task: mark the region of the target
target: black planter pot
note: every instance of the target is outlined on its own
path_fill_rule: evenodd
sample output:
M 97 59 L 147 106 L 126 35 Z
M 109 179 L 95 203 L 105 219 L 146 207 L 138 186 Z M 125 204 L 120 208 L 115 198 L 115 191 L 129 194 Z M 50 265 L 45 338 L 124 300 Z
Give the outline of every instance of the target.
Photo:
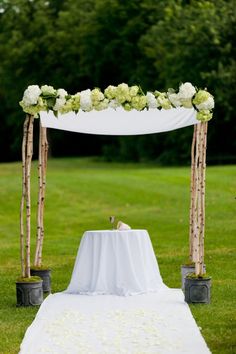
M 185 278 L 185 289 L 184 294 L 185 292 L 185 301 L 188 303 L 210 303 L 211 278 L 209 277 L 207 278 Z
M 40 305 L 43 301 L 43 297 L 42 280 L 37 281 L 39 282 L 16 282 L 16 290 L 17 302 L 17 306 L 35 306 Z
M 30 272 L 32 276 L 38 276 L 43 280 L 42 289 L 43 287 L 43 292 L 51 292 L 51 270 L 49 269 L 31 269 Z
M 185 278 L 188 273 L 194 273 L 195 271 L 195 265 L 181 265 L 181 287 L 184 292 L 185 286 Z M 203 269 L 204 275 L 206 272 L 206 266 L 204 263 Z

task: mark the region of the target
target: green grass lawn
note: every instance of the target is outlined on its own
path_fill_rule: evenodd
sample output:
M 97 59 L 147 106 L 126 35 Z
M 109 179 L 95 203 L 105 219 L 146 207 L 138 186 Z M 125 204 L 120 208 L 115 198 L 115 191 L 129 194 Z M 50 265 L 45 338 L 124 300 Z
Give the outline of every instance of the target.
M 164 281 L 169 287 L 180 287 L 180 265 L 187 260 L 188 250 L 188 229 L 190 169 L 186 167 L 176 168 L 161 168 L 153 165 L 131 164 L 109 164 L 93 161 L 93 159 L 57 159 L 48 161 L 45 225 L 44 262 L 53 268 L 52 283 L 53 292 L 62 291 L 67 287 L 71 274 L 80 239 L 86 229 L 109 229 L 108 216 L 113 215 L 135 228 L 143 228 L 148 229 Z M 236 352 L 236 282 L 235 278 L 236 268 L 235 252 L 236 238 L 236 166 L 226 166 L 222 167 L 208 167 L 207 172 L 206 199 L 206 243 L 205 248 L 207 271 L 213 278 L 212 293 L 211 305 L 191 305 L 192 312 L 212 352 L 225 354 Z M 8 354 L 17 353 L 26 329 L 35 317 L 38 308 L 16 308 L 15 281 L 20 274 L 19 245 L 19 211 L 21 188 L 21 163 L 16 163 L 0 164 L 0 280 L 0 353 Z M 37 197 L 37 170 L 35 162 L 33 166 L 32 185 L 33 220 L 32 225 L 32 260 L 33 258 L 36 229 L 35 225 Z

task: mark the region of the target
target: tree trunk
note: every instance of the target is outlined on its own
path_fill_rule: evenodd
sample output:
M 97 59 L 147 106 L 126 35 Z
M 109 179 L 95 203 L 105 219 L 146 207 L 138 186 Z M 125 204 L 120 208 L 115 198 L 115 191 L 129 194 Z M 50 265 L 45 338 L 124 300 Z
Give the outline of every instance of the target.
M 42 173 L 43 168 L 42 163 L 42 152 L 44 148 L 43 147 L 43 143 L 42 130 L 41 123 L 39 120 L 39 145 L 38 164 L 38 189 L 37 218 L 37 231 L 36 246 L 35 255 L 34 266 L 38 266 L 39 249 L 40 245 L 41 233 L 41 219 L 42 199 L 43 179 Z
M 195 189 L 194 187 L 193 210 L 193 261 L 196 262 L 198 257 L 198 249 L 199 239 L 198 218 L 198 183 L 199 181 L 198 176 L 199 172 L 198 168 L 199 160 L 199 134 L 200 124 L 197 124 L 196 133 L 196 145 L 195 154 L 194 175 L 194 183 Z
M 195 204 L 194 212 L 195 214 L 194 218 L 195 222 L 194 245 L 194 253 L 195 271 L 196 275 L 202 275 L 204 272 L 204 250 L 205 216 L 205 181 L 206 159 L 206 152 L 207 130 L 207 123 L 202 122 L 198 124 L 197 135 L 197 141 L 195 170 L 196 178 L 195 177 L 196 185 L 196 191 L 195 195 L 196 199 L 194 204 Z
M 25 250 L 24 243 L 25 245 L 24 232 L 24 211 L 26 195 L 26 154 L 27 136 L 29 121 L 29 116 L 27 115 L 24 123 L 23 130 L 22 151 L 22 194 L 20 206 L 20 246 L 21 266 L 21 275 L 24 279 L 25 275 Z
M 39 180 L 40 180 L 39 184 L 40 188 L 39 187 L 38 209 L 38 226 L 37 230 L 38 234 L 37 237 L 37 242 L 35 260 L 35 265 L 39 267 L 42 265 L 42 252 L 44 236 L 44 209 L 45 201 L 46 179 L 47 157 L 48 151 L 47 132 L 47 128 L 43 127 L 40 124 L 40 147 L 41 145 L 40 152 L 39 151 L 40 155 L 39 161 L 40 169 L 39 177 L 40 176 Z
M 191 196 L 190 203 L 190 218 L 189 237 L 189 261 L 193 263 L 193 253 L 194 233 L 194 209 L 195 189 L 195 155 L 196 143 L 196 139 L 197 125 L 194 125 L 194 129 L 192 142 L 191 151 L 191 181 L 190 198 Z
M 26 249 L 26 263 L 25 261 L 26 269 L 26 277 L 30 277 L 30 248 L 31 226 L 31 199 L 30 182 L 31 164 L 33 152 L 33 124 L 34 118 L 33 116 L 29 116 L 29 121 L 27 135 L 26 157 L 26 170 L 25 168 L 26 176 L 26 229 L 26 241 L 25 245 Z
M 199 156 L 198 167 L 198 178 L 197 199 L 197 224 L 198 234 L 197 253 L 196 262 L 195 266 L 197 271 L 197 274 L 200 274 L 201 262 L 201 250 L 202 230 L 202 196 L 201 198 L 202 192 L 202 151 L 203 146 L 202 141 L 203 143 L 202 137 L 203 139 L 202 132 L 203 128 L 202 123 L 199 124 L 198 145 L 198 152 Z
M 207 133 L 207 122 L 203 122 L 202 125 L 202 133 L 201 131 L 202 137 L 202 167 L 201 176 L 202 180 L 201 187 L 201 224 L 200 245 L 200 268 L 199 270 L 200 274 L 204 274 L 204 249 L 205 229 L 205 183 L 206 163 L 206 153 Z

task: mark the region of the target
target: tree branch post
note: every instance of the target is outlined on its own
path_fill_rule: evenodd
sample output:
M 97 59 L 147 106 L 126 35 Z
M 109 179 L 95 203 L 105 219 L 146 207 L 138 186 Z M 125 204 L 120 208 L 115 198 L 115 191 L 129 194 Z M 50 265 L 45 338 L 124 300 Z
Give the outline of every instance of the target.
M 25 275 L 26 277 L 30 277 L 30 250 L 31 228 L 31 193 L 30 188 L 31 168 L 31 164 L 33 152 L 33 126 L 34 118 L 31 114 L 29 117 L 29 121 L 28 125 L 26 142 L 26 156 L 25 175 L 25 179 L 26 211 L 26 234 L 25 247 L 26 251 L 25 262 Z
M 25 247 L 24 222 L 24 211 L 26 196 L 26 159 L 27 157 L 26 152 L 26 148 L 28 136 L 27 131 L 28 133 L 29 117 L 27 114 L 24 124 L 23 129 L 22 151 L 22 193 L 20 205 L 20 248 L 21 268 L 21 275 L 24 279 L 25 275 Z
M 46 173 L 47 165 L 48 151 L 47 132 L 47 128 L 41 126 L 40 123 L 39 156 L 39 162 L 38 166 L 39 176 L 39 183 L 38 204 L 38 208 L 37 219 L 38 223 L 37 228 L 37 238 L 35 258 L 35 266 L 41 267 L 42 263 L 42 252 L 44 236 L 44 209 L 45 201 L 46 179 Z
M 197 125 L 194 125 L 194 129 L 192 142 L 191 151 L 191 178 L 190 197 L 190 213 L 189 218 L 190 222 L 189 229 L 189 262 L 193 262 L 193 247 L 194 237 L 194 211 L 195 191 L 195 187 L 196 189 L 195 182 L 195 157 L 196 141 Z

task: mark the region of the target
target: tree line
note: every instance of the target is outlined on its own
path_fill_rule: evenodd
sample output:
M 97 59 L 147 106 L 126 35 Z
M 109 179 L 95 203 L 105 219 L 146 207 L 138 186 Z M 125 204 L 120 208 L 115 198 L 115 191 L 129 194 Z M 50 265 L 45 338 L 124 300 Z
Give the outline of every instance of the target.
M 205 87 L 214 95 L 216 107 L 213 120 L 209 122 L 208 145 L 208 163 L 236 163 L 236 129 L 234 107 L 236 88 L 236 0 L 188 0 L 41 0 L 0 0 L 0 161 L 20 160 L 22 132 L 24 116 L 18 103 L 26 87 L 31 84 L 48 84 L 58 88 L 63 88 L 72 93 L 89 88 L 99 87 L 103 89 L 110 84 L 116 85 L 125 82 L 131 85 L 138 84 L 145 90 L 166 90 L 172 87 L 177 89 L 180 83 L 189 81 L 201 89 Z M 135 161 L 152 160 L 165 164 L 186 163 L 189 159 L 193 128 L 189 127 L 174 132 L 135 137 L 116 137 L 94 136 L 50 130 L 49 138 L 52 156 L 79 155 L 100 155 L 109 160 L 130 160 Z

